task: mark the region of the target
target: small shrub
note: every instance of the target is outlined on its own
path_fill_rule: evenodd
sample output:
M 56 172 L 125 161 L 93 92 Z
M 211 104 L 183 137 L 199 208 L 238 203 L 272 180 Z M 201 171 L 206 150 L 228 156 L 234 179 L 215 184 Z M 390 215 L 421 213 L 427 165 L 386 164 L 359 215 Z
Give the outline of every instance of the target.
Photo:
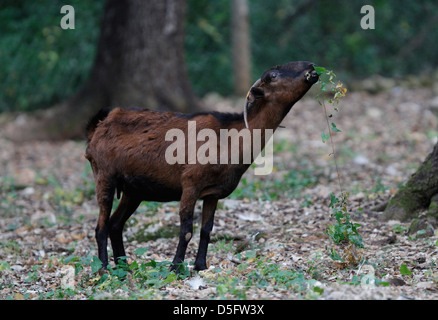
M 335 147 L 332 137 L 333 132 L 342 132 L 333 121 L 334 114 L 328 112 L 325 103 L 326 101 L 333 107 L 333 111 L 339 112 L 339 102 L 346 94 L 347 90 L 339 80 L 336 84 L 334 72 L 323 67 L 315 67 L 314 68 L 320 77 L 318 82 L 321 91 L 316 98 L 323 107 L 327 125 L 328 133 L 322 132 L 321 136 L 323 144 L 330 140 L 332 152 L 329 156 L 333 156 L 334 161 L 336 168 L 338 181 L 341 192 L 340 198 L 336 197 L 332 192 L 329 206 L 331 213 L 331 217 L 335 218 L 335 223 L 326 229 L 327 234 L 337 247 L 337 249 L 333 248 L 329 249 L 330 257 L 344 267 L 351 265 L 357 265 L 362 259 L 361 251 L 364 247 L 362 242 L 362 238 L 358 232 L 360 225 L 351 221 L 351 217 L 348 211 L 348 192 L 344 192 L 342 187 L 341 174 L 336 159 Z M 327 95 L 328 91 L 332 94 Z
M 348 193 L 344 192 L 339 200 L 335 195 L 331 194 L 331 199 L 329 207 L 331 210 L 331 216 L 335 218 L 335 223 L 327 228 L 326 232 L 329 237 L 338 248 L 338 250 L 331 248 L 330 252 L 330 256 L 333 260 L 340 261 L 341 266 L 357 265 L 362 259 L 361 251 L 364 247 L 361 236 L 357 230 L 362 225 L 352 222 L 347 208 L 348 198 Z

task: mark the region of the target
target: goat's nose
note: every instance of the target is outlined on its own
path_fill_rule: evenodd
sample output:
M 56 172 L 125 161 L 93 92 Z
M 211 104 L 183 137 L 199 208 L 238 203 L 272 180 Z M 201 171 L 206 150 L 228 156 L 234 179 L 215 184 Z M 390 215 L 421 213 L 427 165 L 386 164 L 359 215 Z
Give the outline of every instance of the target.
M 309 73 L 309 70 L 306 74 L 306 80 L 312 84 L 316 83 L 318 81 L 319 77 L 316 71 L 314 70 L 310 71 Z

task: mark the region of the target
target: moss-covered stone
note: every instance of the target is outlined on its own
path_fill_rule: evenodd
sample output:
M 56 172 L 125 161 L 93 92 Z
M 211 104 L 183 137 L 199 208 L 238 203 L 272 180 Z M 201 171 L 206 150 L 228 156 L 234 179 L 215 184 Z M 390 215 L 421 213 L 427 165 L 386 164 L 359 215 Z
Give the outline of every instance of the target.
M 436 194 L 433 198 L 432 196 L 431 202 L 428 209 L 427 216 L 431 218 L 437 219 L 438 221 L 438 194 Z
M 422 219 L 413 219 L 409 228 L 409 234 L 414 235 L 418 238 L 423 238 L 433 236 L 435 231 L 434 232 L 436 225 L 436 221 L 434 220 L 429 219 L 425 218 L 420 218 Z

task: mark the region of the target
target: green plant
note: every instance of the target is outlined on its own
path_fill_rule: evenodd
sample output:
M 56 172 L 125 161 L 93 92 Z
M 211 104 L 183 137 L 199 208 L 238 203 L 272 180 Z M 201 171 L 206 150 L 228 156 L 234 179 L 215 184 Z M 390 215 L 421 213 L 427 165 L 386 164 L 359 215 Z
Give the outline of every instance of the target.
M 242 199 L 246 198 L 250 199 L 275 200 L 283 198 L 289 198 L 292 196 L 297 196 L 305 188 L 309 186 L 314 185 L 319 181 L 312 170 L 306 169 L 301 170 L 292 170 L 282 175 L 281 179 L 272 179 L 249 181 L 245 178 L 242 179 L 237 187 L 230 196 L 231 199 Z
M 24 186 L 17 185 L 13 177 L 7 175 L 3 176 L 0 176 L 0 216 L 4 217 L 13 216 L 19 216 L 22 210 L 22 206 L 18 205 L 16 200 L 20 198 L 17 191 L 26 187 Z
M 342 265 L 357 265 L 362 259 L 361 251 L 364 247 L 362 242 L 362 238 L 358 231 L 360 224 L 353 223 L 348 209 L 348 192 L 343 192 L 340 170 L 336 158 L 335 148 L 333 140 L 333 132 L 337 133 L 342 132 L 333 121 L 334 114 L 328 112 L 326 107 L 325 102 L 329 103 L 333 108 L 333 112 L 339 112 L 339 102 L 346 94 L 347 90 L 339 80 L 336 84 L 334 72 L 323 67 L 313 67 L 319 76 L 320 93 L 315 97 L 323 107 L 328 131 L 328 133 L 322 132 L 321 136 L 323 143 L 330 141 L 332 152 L 329 156 L 333 156 L 337 174 L 338 181 L 341 192 L 339 199 L 333 192 L 330 196 L 330 202 L 329 206 L 331 213 L 331 217 L 335 218 L 335 223 L 327 227 L 326 232 L 329 237 L 339 249 L 332 248 L 329 250 L 330 256 L 333 260 L 340 261 Z M 332 93 L 327 96 L 327 92 Z
M 411 270 L 409 270 L 407 266 L 405 264 L 401 264 L 400 269 L 400 274 L 404 276 L 411 276 L 413 274 Z
M 252 271 L 247 274 L 248 280 L 246 281 L 246 285 L 254 285 L 260 288 L 271 286 L 278 288 L 291 289 L 296 292 L 306 294 L 315 292 L 321 295 L 322 291 L 314 288 L 316 280 L 309 278 L 302 272 L 300 272 L 283 267 L 275 263 L 272 263 L 267 259 L 260 258 L 256 260 L 256 266 Z
M 405 233 L 408 229 L 409 231 L 409 227 L 408 226 L 404 226 L 400 224 L 396 224 L 398 225 L 394 225 L 392 229 L 393 229 L 394 232 L 399 233 Z
M 40 299 L 67 299 L 72 296 L 79 294 L 90 299 L 121 298 L 128 299 L 145 298 L 156 298 L 158 294 L 156 290 L 165 286 L 173 284 L 188 277 L 190 273 L 188 269 L 187 263 L 182 263 L 179 274 L 168 270 L 171 262 L 167 261 L 158 262 L 154 260 L 146 262 L 134 259 L 129 264 L 126 257 L 122 257 L 119 264 L 112 268 L 110 267 L 105 271 L 101 269 L 102 264 L 98 257 L 90 254 L 81 257 L 73 255 L 61 259 L 61 264 L 73 266 L 75 271 L 75 278 L 76 282 L 74 288 L 64 288 L 59 286 L 50 291 L 40 295 Z M 148 248 L 139 248 L 134 251 L 134 255 L 138 257 L 142 257 Z M 35 274 L 29 272 L 28 277 L 29 281 L 34 281 Z
M 341 98 L 345 97 L 347 90 L 340 81 L 336 84 L 334 80 L 336 76 L 334 72 L 323 67 L 313 66 L 319 77 L 318 83 L 320 86 L 320 93 L 317 94 L 316 98 L 319 104 L 323 106 L 324 113 L 328 131 L 328 133 L 322 132 L 321 134 L 322 142 L 324 143 L 330 140 L 332 152 L 329 154 L 333 157 L 336 169 L 339 186 L 342 194 L 343 191 L 340 172 L 338 166 L 332 132 L 342 132 L 333 121 L 334 113 L 328 113 L 325 103 L 327 101 L 333 107 L 333 111 L 338 112 L 339 110 L 339 102 Z M 332 95 L 327 96 L 328 88 L 331 88 L 330 91 Z
M 218 252 L 216 253 L 222 252 L 226 252 L 224 253 L 230 252 L 232 251 L 234 246 L 234 242 L 233 238 L 230 237 L 230 239 L 219 239 L 221 240 L 212 239 L 212 242 L 214 242 L 209 250 L 211 250 L 211 252 Z
M 36 265 L 32 267 L 32 271 L 34 272 L 28 272 L 27 277 L 25 280 L 26 284 L 27 283 L 37 282 L 39 279 L 39 275 L 37 271 L 39 267 L 40 266 Z
M 333 111 L 338 112 L 339 110 L 339 102 L 341 98 L 345 97 L 347 90 L 339 80 L 336 84 L 334 80 L 336 76 L 332 70 L 327 70 L 326 68 L 314 66 L 315 70 L 319 76 L 319 79 L 317 83 L 320 87 L 320 93 L 316 94 L 316 99 L 319 104 L 323 106 L 328 129 L 328 133 L 322 132 L 321 134 L 322 142 L 325 143 L 330 139 L 333 147 L 332 135 L 331 132 L 342 132 L 332 120 L 334 116 L 333 112 L 328 113 L 325 104 L 327 102 L 332 105 Z M 330 96 L 327 94 L 331 92 Z M 333 152 L 334 155 L 334 149 Z
M 237 272 L 233 270 L 209 270 L 201 272 L 208 284 L 215 286 L 220 297 L 228 299 L 231 297 L 239 299 L 247 299 L 247 293 L 249 289 L 272 290 L 289 290 L 300 294 L 300 296 L 314 298 L 322 293 L 323 289 L 315 286 L 316 280 L 308 278 L 304 273 L 289 269 L 272 262 L 267 257 L 256 257 L 255 252 L 251 250 L 243 259 L 243 261 L 237 268 Z
M 227 298 L 227 295 L 231 295 L 236 297 L 239 299 L 247 299 L 245 286 L 242 285 L 240 279 L 237 277 L 233 277 L 229 271 L 229 274 L 222 275 L 217 278 L 217 291 L 219 295 L 223 298 Z
M 335 248 L 331 248 L 330 253 L 330 257 L 334 260 L 338 260 L 348 265 L 356 265 L 361 261 L 362 257 L 359 249 L 363 249 L 364 247 L 361 236 L 357 229 L 362 225 L 352 222 L 347 208 L 348 198 L 348 193 L 344 192 L 339 200 L 335 195 L 331 194 L 331 199 L 329 207 L 331 210 L 331 216 L 335 218 L 335 224 L 328 226 L 326 232 L 330 239 L 339 247 L 338 252 Z

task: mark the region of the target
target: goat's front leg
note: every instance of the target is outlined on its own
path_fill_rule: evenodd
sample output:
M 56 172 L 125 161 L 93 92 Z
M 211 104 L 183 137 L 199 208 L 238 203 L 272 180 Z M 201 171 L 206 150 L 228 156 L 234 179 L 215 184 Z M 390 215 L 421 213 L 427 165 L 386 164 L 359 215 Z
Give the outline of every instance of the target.
M 193 193 L 183 192 L 181 199 L 179 215 L 180 215 L 180 228 L 179 241 L 176 253 L 171 265 L 170 270 L 178 272 L 180 271 L 180 267 L 184 260 L 186 251 L 188 244 L 192 237 L 193 231 L 193 213 L 197 198 Z
M 202 225 L 200 235 L 200 239 L 198 251 L 194 267 L 195 270 L 202 270 L 207 269 L 206 258 L 208 245 L 210 241 L 210 234 L 213 228 L 214 216 L 218 201 L 218 199 L 212 198 L 206 198 L 203 203 L 202 214 Z

